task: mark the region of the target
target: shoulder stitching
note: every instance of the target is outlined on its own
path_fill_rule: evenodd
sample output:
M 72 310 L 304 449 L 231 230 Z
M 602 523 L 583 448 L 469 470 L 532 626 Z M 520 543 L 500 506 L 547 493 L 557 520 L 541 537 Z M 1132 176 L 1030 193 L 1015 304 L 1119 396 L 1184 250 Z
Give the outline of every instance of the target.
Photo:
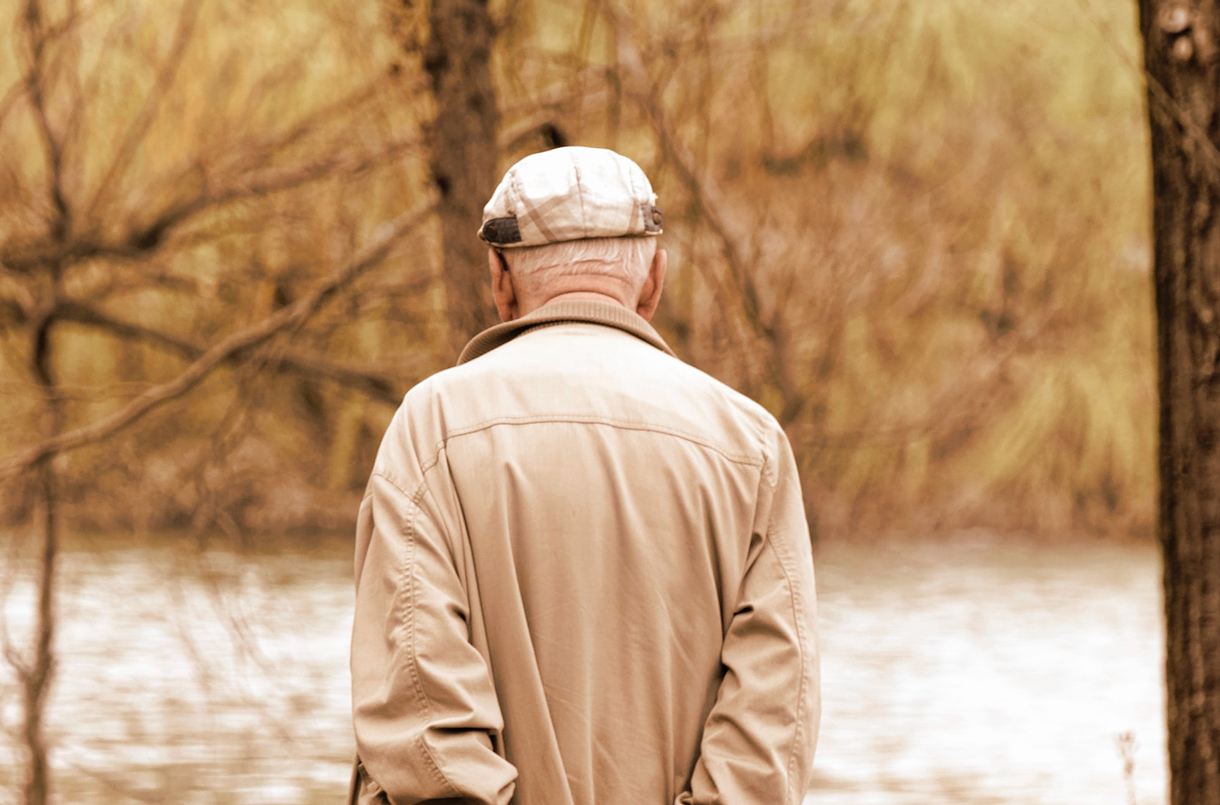
M 768 463 L 764 449 L 761 456 L 731 452 L 696 435 L 674 428 L 602 417 L 574 415 L 538 415 L 517 417 L 507 416 L 483 421 L 475 425 L 453 430 L 443 439 L 437 442 L 434 457 L 421 468 L 425 473 L 435 464 L 446 443 L 451 439 L 479 432 L 498 425 L 557 423 L 588 424 L 600 425 L 625 430 L 660 433 L 678 438 L 713 451 L 731 462 L 760 468 Z

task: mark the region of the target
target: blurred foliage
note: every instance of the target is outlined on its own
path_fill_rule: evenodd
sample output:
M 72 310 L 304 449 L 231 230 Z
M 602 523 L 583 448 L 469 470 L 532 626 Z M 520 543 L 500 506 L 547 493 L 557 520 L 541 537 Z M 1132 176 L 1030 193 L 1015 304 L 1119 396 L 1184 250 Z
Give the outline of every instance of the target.
M 651 177 L 665 213 L 671 276 L 656 324 L 682 357 L 759 400 L 780 417 L 795 445 L 816 533 L 985 527 L 1046 533 L 1149 531 L 1155 505 L 1155 399 L 1150 270 L 1148 147 L 1133 4 L 1111 0 L 892 3 L 881 0 L 706 0 L 665 4 L 505 0 L 492 6 L 500 25 L 494 65 L 502 119 L 500 167 L 557 142 L 612 147 L 637 160 Z M 45 46 L 32 49 L 20 3 L 0 6 L 0 29 L 10 33 L 0 64 L 0 452 L 27 446 L 40 399 L 28 359 L 50 263 L 63 267 L 55 364 L 70 428 L 98 418 L 151 384 L 169 380 L 205 347 L 293 302 L 428 191 L 422 135 L 432 108 L 423 69 L 426 15 L 402 3 L 63 0 L 46 6 Z M 450 361 L 438 227 L 426 224 L 304 325 L 228 362 L 198 388 L 108 441 L 59 458 L 65 510 L 78 526 L 146 530 L 185 526 L 240 535 L 251 529 L 347 527 L 398 394 Z M 6 520 L 25 518 L 31 493 L 17 481 L 0 498 Z M 45 127 L 25 79 L 37 64 Z M 57 192 L 71 225 L 55 228 Z

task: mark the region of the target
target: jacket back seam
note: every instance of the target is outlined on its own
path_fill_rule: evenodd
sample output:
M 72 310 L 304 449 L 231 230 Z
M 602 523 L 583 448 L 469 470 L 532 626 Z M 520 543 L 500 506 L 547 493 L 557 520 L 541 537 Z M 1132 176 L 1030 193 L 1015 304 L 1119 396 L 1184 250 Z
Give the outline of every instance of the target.
M 617 429 L 656 433 L 677 438 L 715 452 L 730 462 L 762 469 L 766 463 L 765 455 L 757 456 L 741 453 L 733 453 L 693 434 L 676 429 L 662 426 L 631 422 L 604 417 L 573 415 L 536 415 L 499 417 L 451 431 L 436 443 L 434 456 L 420 468 L 424 475 L 438 461 L 448 442 L 456 438 L 473 434 L 501 425 L 560 423 L 600 425 Z

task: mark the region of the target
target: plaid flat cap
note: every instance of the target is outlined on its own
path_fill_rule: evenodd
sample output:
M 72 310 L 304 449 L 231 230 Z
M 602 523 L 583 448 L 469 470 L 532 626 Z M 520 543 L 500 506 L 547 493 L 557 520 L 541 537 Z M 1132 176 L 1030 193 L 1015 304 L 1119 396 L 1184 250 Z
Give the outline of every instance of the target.
M 662 215 L 655 205 L 657 197 L 642 169 L 633 161 L 611 150 L 575 146 L 554 149 L 525 157 L 510 168 L 485 207 L 478 238 L 496 248 L 527 247 L 587 238 L 659 235 L 662 231 Z

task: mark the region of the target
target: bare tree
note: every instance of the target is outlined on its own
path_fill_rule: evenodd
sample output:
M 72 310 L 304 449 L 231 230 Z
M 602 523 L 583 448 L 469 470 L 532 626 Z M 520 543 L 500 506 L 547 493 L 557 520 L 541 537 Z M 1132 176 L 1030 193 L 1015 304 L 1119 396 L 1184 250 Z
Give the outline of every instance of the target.
M 438 0 L 429 4 L 429 34 L 424 61 L 437 111 L 427 130 L 430 174 L 441 199 L 438 208 L 442 238 L 443 268 L 452 352 L 455 356 L 470 337 L 495 321 L 486 268 L 486 251 L 474 236 L 481 222 L 483 206 L 495 188 L 498 151 L 497 142 L 499 115 L 490 67 L 495 31 L 486 0 Z
M 31 463 L 36 477 L 35 519 L 38 541 L 37 599 L 31 649 L 24 658 L 15 650 L 8 653 L 23 690 L 23 738 L 28 757 L 28 773 L 24 789 L 25 805 L 45 805 L 49 796 L 49 773 L 44 728 L 45 705 L 53 678 L 56 625 L 55 576 L 59 531 L 56 471 L 51 454 Z M 25 40 L 30 62 L 26 89 L 43 147 L 48 179 L 46 194 L 52 202 L 47 226 L 52 240 L 65 239 L 73 224 L 63 185 L 61 136 L 49 120 L 44 86 L 50 29 L 38 0 L 28 0 L 24 8 Z M 62 294 L 63 261 L 52 255 L 31 269 L 43 294 L 30 329 L 30 369 L 43 395 L 39 432 L 42 439 L 57 438 L 64 419 L 57 387 L 54 342 L 55 309 Z
M 46 707 L 55 672 L 56 577 L 68 452 L 118 439 L 153 412 L 190 395 L 222 368 L 251 364 L 305 385 L 320 381 L 385 404 L 395 405 L 412 375 L 427 372 L 423 364 L 404 377 L 401 368 L 328 356 L 311 333 L 341 298 L 349 307 L 365 304 L 368 281 L 405 236 L 434 214 L 435 198 L 430 192 L 404 194 L 416 204 L 404 211 L 400 204 L 355 224 L 338 221 L 327 251 L 306 251 L 309 260 L 289 279 L 264 280 L 258 254 L 246 258 L 256 280 L 243 285 L 252 292 L 237 298 L 228 322 L 255 319 L 244 327 L 175 328 L 192 300 L 199 315 L 209 306 L 198 277 L 177 269 L 197 247 L 214 248 L 247 229 L 259 232 L 291 193 L 362 180 L 420 147 L 419 132 L 366 123 L 389 89 L 385 74 L 293 120 L 247 132 L 212 133 L 159 171 L 150 166 L 148 143 L 166 129 L 166 116 L 182 113 L 173 103 L 205 4 L 189 2 L 159 12 L 177 15 L 167 51 L 149 58 L 153 79 L 128 118 L 116 114 L 118 134 L 90 140 L 91 130 L 82 123 L 98 100 L 107 57 L 82 74 L 77 36 L 100 35 L 102 52 L 113 43 L 110 32 L 132 25 L 125 9 L 100 2 L 49 12 L 40 0 L 26 0 L 14 23 L 26 56 L 21 78 L 0 99 L 0 128 L 24 115 L 33 138 L 9 131 L 0 163 L 7 191 L 0 200 L 0 340 L 23 335 L 23 367 L 38 398 L 34 439 L 0 461 L 0 480 L 23 490 L 35 528 L 35 608 L 28 648 L 5 643 L 4 653 L 22 689 L 22 742 L 29 759 L 23 797 L 26 805 L 45 805 L 52 794 L 45 733 Z M 153 346 L 187 362 L 169 377 L 135 386 L 135 393 L 98 414 L 91 404 L 106 399 L 105 389 L 64 391 L 63 370 L 69 335 L 81 351 L 81 327 L 116 337 L 129 347 Z M 142 318 L 132 318 L 124 297 L 150 291 L 178 298 L 180 315 L 158 324 L 155 305 L 141 307 Z M 256 108 L 274 75 L 266 75 L 249 90 L 248 106 Z M 254 116 L 249 107 L 234 113 L 245 123 Z
M 1156 298 L 1160 403 L 1160 510 L 1158 530 L 1163 556 L 1167 646 L 1166 667 L 1171 804 L 1220 802 L 1220 630 L 1220 419 L 1220 214 L 1220 156 L 1215 121 L 1220 108 L 1220 7 L 1210 0 L 1140 0 L 1140 26 L 1144 41 L 1152 140 Z
M 47 438 L 0 463 L 0 480 L 45 462 L 48 458 L 74 449 L 104 441 L 137 421 L 149 412 L 190 392 L 218 366 L 269 341 L 276 336 L 300 327 L 325 303 L 382 260 L 393 246 L 435 209 L 430 199 L 396 220 L 383 225 L 372 240 L 324 281 L 295 303 L 243 330 L 232 334 L 206 350 L 173 379 L 146 389 L 110 416 L 62 433 L 57 431 Z M 353 375 L 359 381 L 371 380 L 366 374 Z M 379 386 L 373 385 L 374 394 L 383 394 Z

